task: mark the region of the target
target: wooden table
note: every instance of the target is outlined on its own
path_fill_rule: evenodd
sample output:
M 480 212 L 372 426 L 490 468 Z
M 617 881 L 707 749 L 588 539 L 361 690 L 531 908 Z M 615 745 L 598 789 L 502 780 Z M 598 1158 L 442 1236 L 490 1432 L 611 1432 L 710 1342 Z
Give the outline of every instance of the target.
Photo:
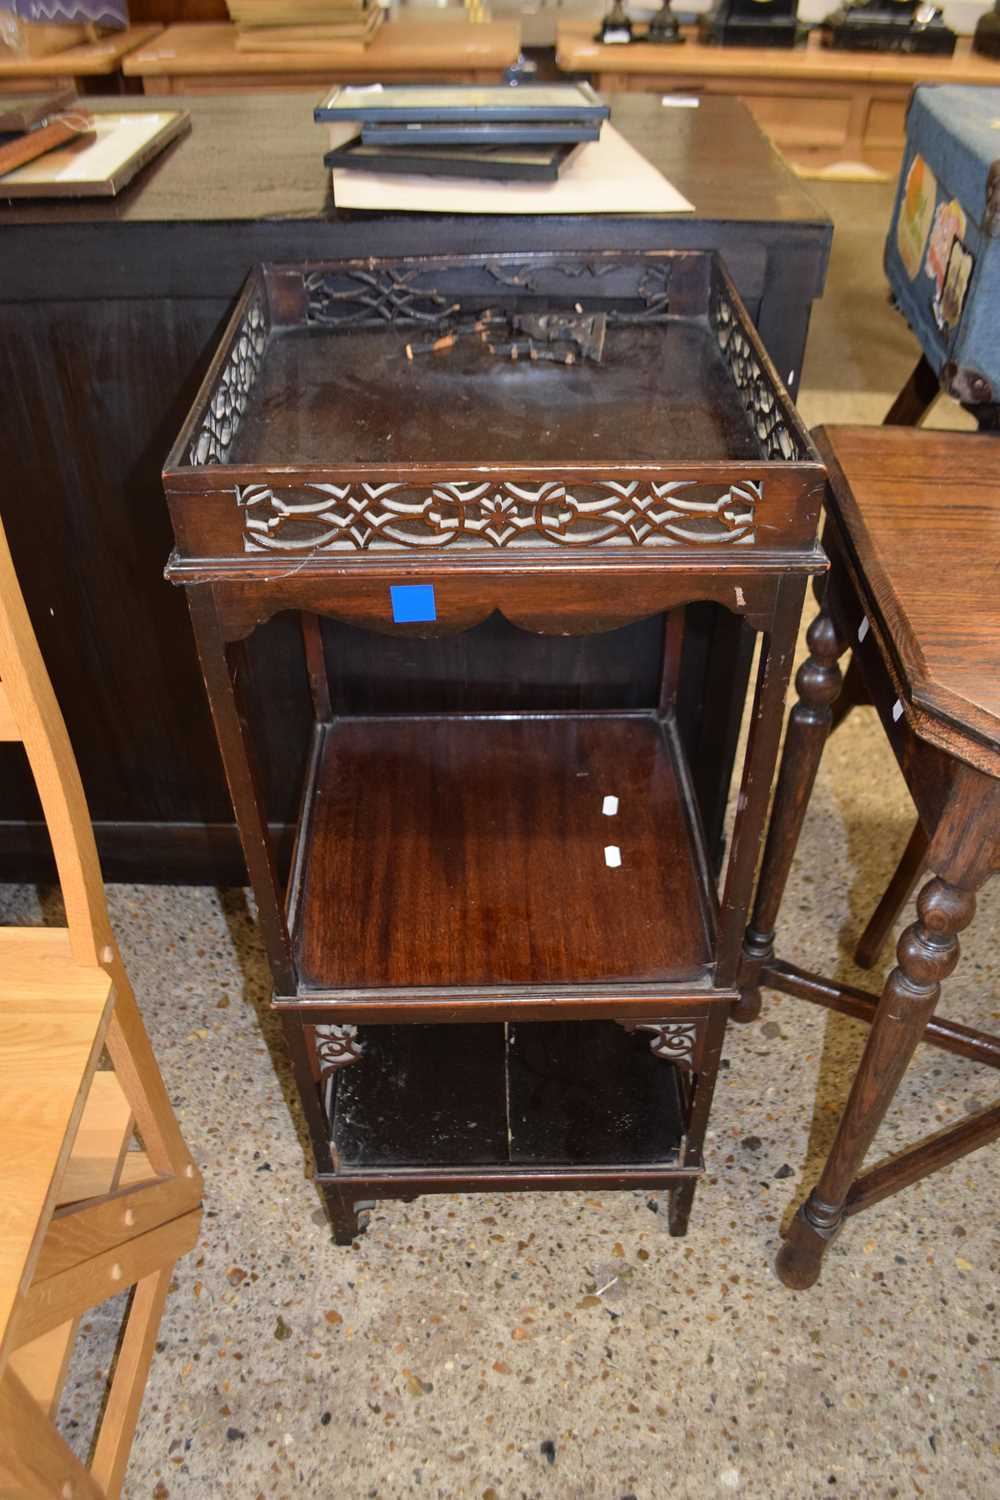
M 960 38 L 953 58 L 840 52 L 822 47 L 818 33 L 811 34 L 804 48 L 785 50 L 699 45 L 690 33 L 685 46 L 603 45 L 593 42 L 594 21 L 567 20 L 558 23 L 556 60 L 563 71 L 589 74 L 601 92 L 645 91 L 735 95 L 747 105 L 756 120 L 788 159 L 805 167 L 819 168 L 842 161 L 860 162 L 893 175 L 898 171 L 904 145 L 906 105 L 913 85 L 920 82 L 1000 86 L 1000 63 L 972 52 L 970 38 Z
M 995 582 L 1000 544 L 1000 484 L 997 479 L 998 440 L 993 436 L 885 427 L 818 429 L 817 442 L 830 474 L 824 542 L 831 564 L 819 614 L 808 630 L 810 653 L 797 678 L 799 701 L 792 710 L 754 911 L 744 944 L 744 1013 L 754 1013 L 760 984 L 868 1021 L 872 1027 L 833 1146 L 819 1181 L 795 1217 L 777 1263 L 785 1284 L 802 1289 L 817 1280 L 824 1252 L 846 1219 L 1000 1136 L 1000 1102 L 977 1110 L 957 1124 L 858 1173 L 919 1041 L 1000 1068 L 1000 1039 L 933 1015 L 942 984 L 959 962 L 958 935 L 974 917 L 977 891 L 1000 869 L 1000 603 Z M 916 901 L 916 920 L 899 938 L 896 964 L 879 996 L 774 958 L 775 930 L 782 895 L 841 683 L 838 660 L 849 647 L 917 809 L 922 831 L 920 856 L 893 885 L 925 881 Z
M 152 41 L 163 29 L 159 24 L 143 24 L 110 34 L 97 41 L 72 47 L 63 52 L 37 57 L 17 57 L 0 48 L 0 94 L 38 92 L 72 82 L 79 93 L 122 93 L 126 87 L 122 74 L 122 63 L 128 54 Z
M 172 25 L 156 40 L 127 59 L 126 75 L 140 78 L 147 93 L 213 93 L 232 90 L 295 89 L 338 82 L 390 78 L 395 81 L 445 81 L 457 83 L 500 83 L 505 70 L 516 62 L 520 53 L 520 25 L 515 20 L 478 23 L 403 20 L 384 23 L 369 47 L 274 53 L 244 52 L 236 48 L 237 29 L 234 25 L 209 23 Z
M 315 93 L 195 98 L 192 135 L 171 146 L 113 202 L 0 204 L 5 273 L 0 280 L 0 380 L 11 395 L 0 421 L 0 461 L 8 537 L 82 768 L 106 873 L 113 878 L 237 881 L 246 878 L 183 600 L 161 580 L 171 531 L 159 484 L 162 461 L 249 269 L 258 262 L 350 256 L 542 249 L 718 248 L 786 385 L 798 384 L 813 299 L 822 293 L 831 234 L 830 220 L 775 156 L 737 100 L 710 99 L 664 132 L 659 102 L 639 95 L 612 100 L 617 128 L 697 206 L 694 214 L 518 217 L 338 214 L 322 164 L 323 132 L 311 119 Z M 740 715 L 733 705 L 732 660 L 741 627 L 731 615 L 699 604 L 684 649 L 693 656 L 678 714 L 698 730 L 693 773 L 712 846 Z M 573 684 L 567 706 L 597 707 L 651 690 L 659 670 L 663 634 L 654 619 L 616 635 L 544 641 L 524 681 L 525 694 L 552 706 L 552 680 Z M 12 753 L 0 746 L 0 813 L 4 878 L 26 878 L 45 868 L 45 842 L 30 786 Z M 277 732 L 263 748 L 266 773 L 280 793 L 273 819 L 286 828 L 295 818 L 294 759 Z M 360 707 L 375 665 L 351 646 L 339 667 Z M 412 699 L 411 666 L 404 652 L 391 667 L 400 705 Z M 504 671 L 504 642 L 483 640 L 476 669 Z M 457 681 L 467 669 L 468 639 L 450 666 Z M 713 694 L 701 687 L 713 662 L 720 679 Z M 287 691 L 293 679 L 276 668 L 275 691 Z

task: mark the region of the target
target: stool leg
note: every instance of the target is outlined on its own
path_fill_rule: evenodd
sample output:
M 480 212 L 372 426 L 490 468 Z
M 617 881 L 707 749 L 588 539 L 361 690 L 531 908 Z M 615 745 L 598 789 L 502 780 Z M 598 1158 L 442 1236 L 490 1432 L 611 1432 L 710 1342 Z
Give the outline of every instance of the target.
M 731 1013 L 735 1021 L 753 1021 L 759 1013 L 761 1000 L 757 980 L 762 965 L 774 956 L 775 923 L 825 743 L 831 729 L 831 706 L 840 691 L 842 680 L 838 659 L 848 647 L 831 617 L 823 607 L 806 633 L 810 654 L 797 673 L 795 684 L 799 701 L 791 711 L 752 916 L 744 938 L 739 986 L 742 997 Z
M 842 1224 L 846 1197 L 940 997 L 940 982 L 955 970 L 959 954 L 958 933 L 973 919 L 976 896 L 935 877 L 924 886 L 917 900 L 918 920 L 902 933 L 897 948 L 897 963 L 886 982 L 830 1155 L 817 1184 L 795 1216 L 776 1262 L 777 1273 L 786 1286 L 803 1290 L 813 1285 L 819 1276 L 823 1254 Z
M 857 944 L 855 960 L 860 968 L 871 969 L 876 963 L 886 938 L 900 911 L 909 899 L 925 866 L 929 840 L 922 824 L 918 819 L 894 874 Z
M 832 709 L 831 729 L 836 730 L 848 716 L 855 707 L 869 704 L 870 700 L 856 655 L 852 654 L 844 676 L 842 689 Z
M 925 356 L 922 355 L 883 421 L 883 425 L 918 426 L 940 392 L 940 384 L 937 376 Z

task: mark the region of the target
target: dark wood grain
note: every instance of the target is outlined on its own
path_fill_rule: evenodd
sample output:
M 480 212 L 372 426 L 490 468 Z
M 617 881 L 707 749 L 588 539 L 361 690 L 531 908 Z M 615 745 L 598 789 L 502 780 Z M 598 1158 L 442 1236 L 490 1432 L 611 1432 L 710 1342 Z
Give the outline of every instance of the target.
M 647 462 L 667 453 L 677 461 L 706 460 L 718 455 L 752 460 L 758 454 L 748 421 L 734 402 L 722 361 L 704 324 L 680 318 L 666 328 L 610 328 L 600 367 L 583 360 L 570 369 L 528 360 L 499 361 L 478 338 L 460 340 L 450 352 L 421 358 L 418 371 L 405 355 L 406 342 L 417 337 L 412 331 L 359 332 L 348 336 L 295 332 L 276 338 L 230 458 L 235 466 L 283 463 L 294 452 L 297 466 L 349 464 L 362 452 L 369 463 L 523 462 L 526 455 L 543 460 L 571 454 L 576 464 L 601 460 Z M 351 346 L 341 354 L 345 336 Z
M 431 719 L 340 722 L 327 732 L 312 813 L 296 942 L 300 975 L 305 986 L 342 989 L 405 986 L 533 985 L 697 978 L 709 960 L 707 932 L 688 826 L 668 744 L 654 718 L 568 718 L 556 719 Z M 602 814 L 603 798 L 611 793 L 621 800 L 617 817 Z M 605 864 L 605 845 L 621 847 L 621 869 Z
M 889 649 L 907 698 L 914 708 L 955 730 L 945 748 L 963 744 L 966 757 L 975 755 L 974 740 L 982 741 L 981 765 L 1000 775 L 1000 591 L 997 587 L 997 560 L 1000 555 L 1000 448 L 994 436 L 897 428 L 832 428 L 818 429 L 817 442 L 830 463 L 831 481 L 845 541 L 863 584 L 864 605 L 883 622 Z
M 210 21 L 225 21 L 229 19 L 229 12 L 225 0 L 129 0 L 129 17 L 134 22 L 143 21 L 158 22 L 166 26 L 179 23 Z

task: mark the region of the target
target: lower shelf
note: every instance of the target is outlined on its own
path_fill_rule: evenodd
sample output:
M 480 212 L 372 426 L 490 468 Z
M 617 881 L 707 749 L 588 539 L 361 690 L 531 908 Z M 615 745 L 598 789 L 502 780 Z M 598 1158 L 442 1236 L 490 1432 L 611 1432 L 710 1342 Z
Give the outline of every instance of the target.
M 361 1059 L 332 1075 L 328 1108 L 333 1155 L 338 1177 L 391 1175 L 409 1169 L 479 1176 L 532 1173 L 578 1176 L 596 1168 L 650 1167 L 667 1174 L 683 1167 L 687 1082 L 675 1065 L 651 1054 L 648 1034 L 628 1033 L 610 1021 L 360 1027 Z

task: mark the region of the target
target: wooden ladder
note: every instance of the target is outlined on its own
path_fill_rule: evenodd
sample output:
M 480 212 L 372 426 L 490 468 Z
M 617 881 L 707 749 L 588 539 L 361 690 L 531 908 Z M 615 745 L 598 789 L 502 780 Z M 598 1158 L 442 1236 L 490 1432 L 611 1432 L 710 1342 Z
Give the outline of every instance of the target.
M 22 741 L 36 783 L 53 848 L 68 926 L 0 928 L 0 1495 L 5 1500 L 42 1496 L 79 1500 L 119 1495 L 172 1268 L 197 1240 L 202 1180 L 182 1138 L 112 932 L 93 834 L 79 773 L 0 526 L 0 739 Z M 79 1320 L 88 1310 L 132 1287 L 132 1294 L 88 1468 L 76 1458 L 53 1424 Z M 128 1150 L 136 1132 L 142 1149 Z

